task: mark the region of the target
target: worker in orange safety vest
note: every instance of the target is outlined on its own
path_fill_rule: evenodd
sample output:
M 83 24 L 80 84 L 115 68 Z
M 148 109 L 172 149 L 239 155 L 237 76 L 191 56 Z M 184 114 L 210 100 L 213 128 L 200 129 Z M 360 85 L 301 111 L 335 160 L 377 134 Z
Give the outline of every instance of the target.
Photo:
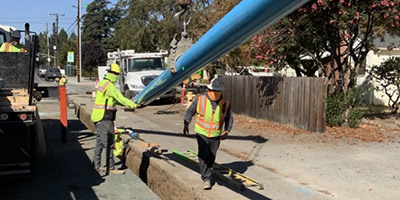
M 215 77 L 208 86 L 208 90 L 206 94 L 201 95 L 193 101 L 193 102 L 186 112 L 184 120 L 184 128 L 183 132 L 185 135 L 189 133 L 189 125 L 193 116 L 196 115 L 195 129 L 198 146 L 198 154 L 201 177 L 204 183 L 204 189 L 208 190 L 212 188 L 211 177 L 212 173 L 211 169 L 216 159 L 216 154 L 220 144 L 220 140 L 226 139 L 232 127 L 233 121 L 233 116 L 230 107 L 229 102 L 222 97 L 222 91 L 224 91 L 223 81 L 219 78 Z
M 21 35 L 19 31 L 15 30 L 16 31 L 12 31 L 11 34 L 12 41 L 11 42 L 7 42 L 3 43 L 1 47 L 0 48 L 0 52 L 27 52 L 25 48 L 19 41 L 21 37 Z

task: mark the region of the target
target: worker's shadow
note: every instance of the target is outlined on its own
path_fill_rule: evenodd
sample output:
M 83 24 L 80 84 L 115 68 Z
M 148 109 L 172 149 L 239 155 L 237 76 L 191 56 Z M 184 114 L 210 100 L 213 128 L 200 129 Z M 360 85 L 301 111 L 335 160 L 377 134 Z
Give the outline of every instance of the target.
M 245 197 L 249 199 L 264 199 L 269 200 L 271 199 L 256 192 L 257 191 L 247 189 L 241 190 L 238 189 L 217 178 L 213 175 L 212 187 L 213 186 L 217 185 L 215 184 L 229 188 Z M 198 164 L 195 164 L 184 161 L 184 159 L 177 155 L 172 153 L 168 153 L 170 154 L 163 154 L 164 156 L 173 161 L 197 173 L 198 173 L 199 178 L 199 182 L 201 181 L 200 176 L 200 172 L 198 166 Z M 223 164 L 219 164 L 225 167 L 229 168 L 237 172 L 242 174 L 246 172 L 248 168 L 254 165 L 251 161 L 234 161 L 234 162 Z

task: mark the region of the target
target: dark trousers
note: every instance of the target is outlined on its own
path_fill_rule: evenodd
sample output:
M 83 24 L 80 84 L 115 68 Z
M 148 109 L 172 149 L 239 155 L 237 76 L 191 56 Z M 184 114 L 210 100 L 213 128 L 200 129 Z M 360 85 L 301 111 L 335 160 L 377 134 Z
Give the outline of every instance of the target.
M 196 136 L 198 144 L 198 155 L 200 168 L 201 178 L 203 181 L 206 180 L 210 180 L 212 175 L 211 169 L 213 164 L 214 164 L 216 158 L 216 154 L 220 144 L 220 137 L 209 138 L 205 136 L 200 134 L 196 134 Z
M 94 156 L 93 160 L 94 164 L 94 167 L 97 168 L 101 167 L 101 154 L 103 149 L 106 149 L 106 158 L 108 158 L 109 164 L 110 169 L 113 169 L 115 164 L 113 157 L 114 145 L 114 122 L 110 120 L 102 120 L 96 123 L 96 133 L 97 131 L 96 140 L 96 146 L 94 152 Z

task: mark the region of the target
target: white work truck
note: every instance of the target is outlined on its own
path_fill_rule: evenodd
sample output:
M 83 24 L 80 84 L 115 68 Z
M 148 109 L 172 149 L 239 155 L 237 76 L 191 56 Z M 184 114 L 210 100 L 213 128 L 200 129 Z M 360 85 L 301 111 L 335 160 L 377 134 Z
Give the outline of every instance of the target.
M 120 65 L 121 69 L 121 74 L 117 86 L 124 95 L 125 97 L 130 98 L 134 97 L 140 92 L 154 79 L 158 76 L 166 69 L 165 63 L 165 59 L 169 53 L 167 51 L 163 51 L 152 53 L 137 53 L 133 50 L 122 50 L 124 51 L 109 52 L 107 55 L 108 59 L 107 63 L 107 67 L 103 66 L 98 68 L 99 80 L 102 80 L 104 77 L 107 69 L 112 63 L 116 63 Z M 167 91 L 162 95 L 160 97 L 161 99 L 165 99 L 173 101 L 175 98 L 176 88 L 171 90 Z

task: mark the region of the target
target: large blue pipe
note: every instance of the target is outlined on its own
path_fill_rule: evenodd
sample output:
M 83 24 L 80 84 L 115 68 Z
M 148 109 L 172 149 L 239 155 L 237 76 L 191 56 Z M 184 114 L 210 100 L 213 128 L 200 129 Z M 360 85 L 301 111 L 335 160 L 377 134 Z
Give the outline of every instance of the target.
M 150 103 L 159 96 L 173 87 L 177 85 L 192 74 L 207 64 L 215 60 L 246 41 L 254 35 L 280 19 L 308 1 L 309 0 L 244 0 L 227 14 L 214 26 L 205 34 L 185 53 L 177 60 L 175 68 L 177 73 L 172 73 L 166 70 L 149 84 L 146 88 L 135 97 L 133 101 L 140 105 L 146 105 Z

